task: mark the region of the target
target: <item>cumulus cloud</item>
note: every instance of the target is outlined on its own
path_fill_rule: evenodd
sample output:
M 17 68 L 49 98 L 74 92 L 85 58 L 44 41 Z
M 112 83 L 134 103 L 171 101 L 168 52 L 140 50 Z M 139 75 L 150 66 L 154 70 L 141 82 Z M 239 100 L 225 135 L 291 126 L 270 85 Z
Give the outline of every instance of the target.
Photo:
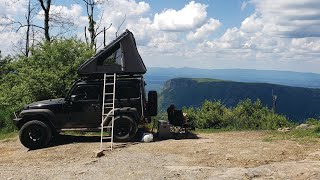
M 82 9 L 81 5 L 77 4 L 71 4 L 71 6 L 69 7 L 61 5 L 51 5 L 50 11 L 51 15 L 51 17 L 55 22 L 62 23 L 67 23 L 71 25 L 82 26 L 87 23 L 87 17 L 82 15 Z M 42 21 L 44 17 L 44 13 L 42 9 L 38 14 L 37 18 Z
M 243 1 L 241 5 L 241 9 L 242 11 L 245 10 L 249 3 L 248 1 Z
M 4 0 L 0 0 L 0 10 L 1 8 L 0 15 L 3 16 L 3 15 L 10 16 L 19 14 L 20 15 L 26 12 L 27 8 L 26 10 L 27 0 L 12 1 Z
M 207 17 L 207 10 L 206 12 L 207 5 L 198 3 L 191 1 L 190 3 L 186 5 L 183 9 L 179 10 L 169 9 L 165 10 L 160 13 L 156 13 L 154 17 L 154 25 L 157 29 L 165 31 L 182 31 L 191 30 L 196 28 L 203 24 Z
M 21 33 L 17 33 L 13 31 L 8 31 L 4 32 L 1 32 L 0 39 L 0 49 L 1 53 L 5 54 L 9 54 L 13 53 L 19 49 L 20 49 L 19 46 L 20 48 L 19 42 L 23 36 L 23 34 Z
M 206 38 L 219 28 L 221 26 L 221 22 L 212 18 L 210 18 L 207 23 L 206 23 L 199 28 L 194 31 L 196 32 L 191 32 L 187 35 L 187 39 L 192 41 L 195 40 L 202 40 Z
M 10 24 L 14 21 L 19 21 L 18 17 L 23 15 L 26 11 L 27 0 L 14 1 L 0 0 L 0 26 L 0 49 L 3 55 L 4 54 L 10 54 L 14 53 L 17 49 L 19 45 L 19 40 L 23 37 L 24 29 L 22 29 L 18 32 L 14 31 L 16 30 L 15 24 Z
M 150 6 L 148 3 L 141 1 L 143 2 L 137 2 L 133 0 L 109 0 L 109 1 L 103 4 L 99 7 L 102 12 L 103 12 L 104 22 L 108 23 L 109 22 L 113 24 L 116 26 L 120 25 L 122 21 L 126 18 L 125 21 L 127 23 L 132 20 L 137 20 L 150 10 Z
M 213 65 L 222 60 L 224 65 L 230 64 L 230 68 L 243 68 L 288 69 L 298 71 L 305 71 L 320 72 L 320 36 L 318 29 L 320 29 L 320 1 L 316 0 L 306 0 L 294 1 L 284 0 L 280 1 L 272 0 L 254 0 L 249 2 L 255 7 L 255 12 L 244 20 L 239 27 L 229 27 L 222 36 L 216 39 L 210 40 L 206 40 L 198 46 L 202 53 L 202 57 L 213 57 L 214 61 L 207 63 Z
M 287 0 L 266 0 L 262 1 L 258 0 L 253 0 L 252 3 L 256 6 L 256 10 L 259 14 L 255 17 L 261 19 L 264 23 L 264 31 L 267 32 L 287 37 L 320 37 L 320 10 L 320 1 L 316 0 L 301 0 L 297 1 Z
M 147 66 L 173 66 L 178 67 L 182 66 L 204 68 L 247 68 L 270 69 L 281 69 L 320 72 L 320 30 L 320 10 L 320 0 L 301 0 L 297 1 L 287 0 L 245 0 L 239 10 L 245 10 L 248 5 L 253 6 L 256 10 L 241 22 L 240 27 L 228 27 L 220 37 L 212 36 L 221 26 L 223 22 L 208 15 L 207 10 L 208 5 L 192 1 L 187 3 L 182 9 L 167 9 L 157 12 L 151 11 L 152 7 L 146 1 L 130 0 L 109 0 L 97 7 L 96 20 L 103 16 L 100 28 L 107 27 L 112 23 L 111 27 L 107 32 L 107 41 L 113 40 L 119 27 L 118 35 L 127 28 L 134 33 L 139 50 Z M 52 6 L 52 11 L 59 13 L 79 27 L 78 34 L 83 33 L 83 26 L 88 23 L 83 9 L 80 5 L 58 6 Z M 11 32 L 0 34 L 0 39 L 6 47 L 0 45 L 0 49 L 10 47 L 11 39 L 19 39 L 19 35 Z M 21 13 L 12 8 L 10 16 Z M 98 45 L 102 44 L 103 36 L 98 35 Z M 5 10 L 0 13 L 9 12 L 0 2 L 0 8 Z M 27 2 L 25 0 L 19 2 Z M 124 23 L 120 26 L 124 19 Z
M 245 19 L 241 24 L 241 25 L 240 29 L 245 32 L 250 33 L 261 32 L 264 26 L 264 25 L 262 21 L 262 19 L 258 18 L 257 19 L 257 14 L 255 13 Z
M 102 5 L 102 7 L 105 11 L 110 10 L 117 12 L 117 14 L 126 14 L 129 16 L 138 16 L 142 15 L 150 10 L 150 5 L 147 3 L 143 1 L 137 2 L 134 0 L 111 0 L 106 3 Z M 111 15 L 115 15 L 114 13 Z M 108 13 L 107 11 L 106 13 Z
M 103 21 L 101 22 L 101 26 L 108 27 L 111 23 L 112 25 L 108 31 L 108 40 L 110 41 L 115 38 L 115 34 L 119 29 L 119 33 L 123 32 L 127 28 L 132 28 L 136 29 L 137 33 L 143 34 L 143 30 L 147 31 L 150 27 L 151 21 L 148 17 L 143 17 L 150 9 L 150 5 L 144 1 L 138 2 L 131 0 L 110 0 L 105 3 L 99 6 L 99 8 L 102 14 L 99 15 L 103 17 Z

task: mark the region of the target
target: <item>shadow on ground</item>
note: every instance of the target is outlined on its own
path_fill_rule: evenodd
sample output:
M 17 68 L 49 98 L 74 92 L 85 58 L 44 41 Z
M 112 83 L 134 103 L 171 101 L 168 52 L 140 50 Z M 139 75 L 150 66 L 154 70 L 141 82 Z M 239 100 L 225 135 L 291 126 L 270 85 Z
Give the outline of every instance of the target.
M 100 136 L 96 135 L 95 136 L 79 135 L 58 134 L 58 135 L 54 137 L 48 147 L 52 147 L 62 145 L 76 143 L 95 143 L 100 142 Z M 171 139 L 181 140 L 186 139 L 198 139 L 197 135 L 191 132 L 187 134 L 173 134 L 172 137 L 164 139 L 159 138 L 157 133 L 153 133 L 153 140 L 154 142 L 166 140 Z M 146 131 L 138 131 L 137 136 L 133 138 L 130 142 L 121 142 L 121 144 L 125 146 L 127 144 L 136 144 L 140 143 L 144 133 L 150 133 Z M 110 140 L 105 140 L 102 142 L 110 142 Z

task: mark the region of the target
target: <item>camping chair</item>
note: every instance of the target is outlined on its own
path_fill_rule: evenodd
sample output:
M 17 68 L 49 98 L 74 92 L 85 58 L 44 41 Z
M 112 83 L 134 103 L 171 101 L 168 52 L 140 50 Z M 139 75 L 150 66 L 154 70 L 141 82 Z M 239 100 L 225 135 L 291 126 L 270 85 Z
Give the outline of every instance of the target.
M 184 116 L 182 110 L 174 110 L 174 112 L 173 117 L 169 118 L 169 122 L 171 126 L 170 131 L 176 139 L 185 138 L 190 134 L 191 130 L 190 124 L 187 122 L 186 121 Z

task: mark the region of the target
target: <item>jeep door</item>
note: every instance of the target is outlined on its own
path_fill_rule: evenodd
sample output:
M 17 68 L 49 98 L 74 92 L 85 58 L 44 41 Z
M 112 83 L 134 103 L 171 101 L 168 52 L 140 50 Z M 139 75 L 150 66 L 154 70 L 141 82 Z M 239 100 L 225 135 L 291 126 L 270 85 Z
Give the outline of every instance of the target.
M 101 121 L 101 92 L 100 94 L 101 87 L 98 85 L 88 85 L 82 84 L 84 85 L 78 85 L 74 90 L 71 96 L 73 97 L 69 106 L 69 113 L 70 125 L 73 127 L 83 127 L 88 128 L 93 127 L 97 127 L 100 125 Z

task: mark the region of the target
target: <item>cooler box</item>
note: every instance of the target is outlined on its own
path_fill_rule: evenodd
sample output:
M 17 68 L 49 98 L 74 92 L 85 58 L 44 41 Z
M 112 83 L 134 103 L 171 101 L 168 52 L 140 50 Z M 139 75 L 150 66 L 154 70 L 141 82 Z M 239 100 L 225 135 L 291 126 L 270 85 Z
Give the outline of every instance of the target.
M 172 133 L 170 131 L 170 126 L 171 126 L 168 121 L 162 120 L 158 120 L 158 134 L 159 138 L 164 139 L 172 138 Z

